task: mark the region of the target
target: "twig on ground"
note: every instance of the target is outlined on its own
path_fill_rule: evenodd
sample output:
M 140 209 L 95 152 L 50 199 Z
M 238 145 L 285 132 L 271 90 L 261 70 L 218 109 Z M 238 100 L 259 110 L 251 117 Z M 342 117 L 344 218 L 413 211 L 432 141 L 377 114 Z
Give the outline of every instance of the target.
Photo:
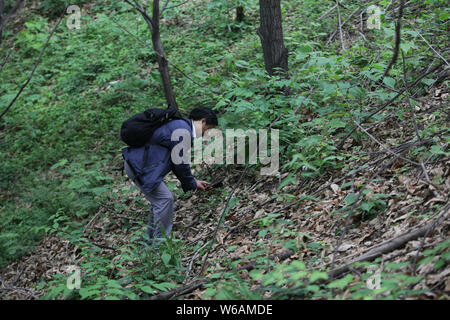
M 1 276 L 0 277 L 0 282 L 2 286 L 0 287 L 0 291 L 20 291 L 25 292 L 34 299 L 37 300 L 38 300 L 38 298 L 33 291 L 33 290 L 26 288 L 19 287 L 15 287 L 14 285 L 17 281 L 19 277 L 18 276 L 11 286 L 10 283 L 9 285 L 6 281 L 5 282 Z M 23 269 L 19 275 L 20 277 L 21 273 L 22 275 Z
M 408 24 L 419 36 L 427 45 L 447 66 L 450 66 L 449 62 L 435 49 L 434 48 L 422 35 L 422 34 L 409 23 Z
M 407 84 L 406 77 L 406 67 L 404 55 L 402 50 L 403 73 L 403 79 L 402 79 L 406 90 L 405 93 L 406 99 L 411 111 L 413 123 L 416 135 L 419 142 L 423 142 L 419 132 L 417 121 L 415 114 L 414 108 L 411 103 L 409 97 L 409 88 Z M 438 195 L 438 188 L 434 185 L 430 179 L 427 171 L 423 162 L 421 160 L 420 165 L 426 180 L 430 186 L 433 186 L 432 191 L 437 198 Z
M 205 280 L 199 280 L 194 282 L 174 289 L 169 291 L 160 293 L 149 298 L 149 300 L 168 300 L 173 299 L 184 294 L 189 293 L 201 287 L 207 283 L 209 283 Z
M 329 277 L 332 279 L 337 277 L 348 271 L 350 266 L 357 262 L 371 261 L 383 254 L 390 252 L 405 245 L 408 241 L 414 240 L 422 236 L 428 235 L 433 229 L 438 219 L 436 219 L 433 223 L 406 233 L 399 236 L 386 242 L 367 252 L 357 258 L 351 260 L 343 264 L 343 265 L 328 272 Z M 448 204 L 447 206 L 446 206 L 448 211 Z
M 249 167 L 249 165 L 247 165 L 244 171 L 240 176 L 232 191 L 232 192 L 228 198 L 218 222 L 217 226 L 214 232 L 210 242 L 211 242 L 211 247 L 209 247 L 204 257 L 203 263 L 201 269 L 200 274 L 203 274 L 207 259 L 208 259 L 211 249 L 214 244 L 216 240 L 217 233 L 228 211 L 228 207 L 231 200 L 233 198 L 237 188 L 239 186 L 242 179 L 245 175 L 247 170 Z
M 194 260 L 196 259 L 200 252 L 202 250 L 211 243 L 212 240 L 208 240 L 210 241 L 205 242 L 205 244 L 200 247 L 200 248 L 196 250 L 189 264 L 188 269 L 186 272 L 185 279 L 183 282 L 185 282 L 188 280 L 190 272 L 191 272 L 193 265 Z
M 83 231 L 83 235 L 85 233 L 92 223 L 97 217 L 101 212 L 100 209 L 94 216 L 86 225 Z
M 361 126 L 357 121 L 353 120 L 353 121 L 357 126 L 359 128 L 365 133 L 369 136 L 369 138 L 376 142 L 379 145 L 386 151 L 399 158 L 407 162 L 416 166 L 420 166 L 420 164 L 416 162 L 406 158 L 396 153 L 390 149 L 385 146 L 368 132 L 368 131 Z

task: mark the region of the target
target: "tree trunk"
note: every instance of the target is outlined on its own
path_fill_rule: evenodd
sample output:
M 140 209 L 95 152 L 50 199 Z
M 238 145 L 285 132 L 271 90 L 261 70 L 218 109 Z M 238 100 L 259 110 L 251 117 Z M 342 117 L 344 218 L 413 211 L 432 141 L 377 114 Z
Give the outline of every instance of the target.
M 170 78 L 169 68 L 162 42 L 160 37 L 159 28 L 158 30 L 154 30 L 152 34 L 152 40 L 154 48 L 157 53 L 157 58 L 159 70 L 162 79 L 164 92 L 166 100 L 169 105 L 173 107 L 178 108 L 172 86 Z
M 286 73 L 288 70 L 288 51 L 285 47 L 284 44 L 282 28 L 281 7 L 280 0 L 259 0 L 260 10 L 260 26 L 258 33 L 260 37 L 263 50 L 264 60 L 266 70 L 271 76 L 277 74 L 276 68 L 280 68 L 281 73 Z
M 2 42 L 2 35 L 4 19 L 3 13 L 4 11 L 4 0 L 0 0 L 0 45 Z
M 157 59 L 160 73 L 162 79 L 165 97 L 168 104 L 173 107 L 178 108 L 172 86 L 170 78 L 168 62 L 165 55 L 164 49 L 163 49 L 161 40 L 158 33 L 158 35 L 152 37 L 153 43 L 156 51 L 162 55 L 157 55 Z
M 160 23 L 159 4 L 159 0 L 153 0 L 153 30 L 151 31 L 152 35 L 152 41 L 154 48 L 157 53 L 157 58 L 160 74 L 162 79 L 165 97 L 167 102 L 170 107 L 178 108 L 172 86 L 170 76 L 168 62 L 163 46 L 160 36 L 160 28 L 159 30 Z
M 237 7 L 236 8 L 236 16 L 235 20 L 238 22 L 242 22 L 243 21 L 245 16 L 244 12 L 244 8 L 243 6 L 239 6 Z
M 161 39 L 160 34 L 160 17 L 159 0 L 153 0 L 153 12 L 152 19 L 148 16 L 144 8 L 137 2 L 132 3 L 128 0 L 123 0 L 139 11 L 143 17 L 147 24 L 151 32 L 153 48 L 156 53 L 159 71 L 161 76 L 165 98 L 168 105 L 178 109 L 170 78 L 169 67 L 168 62 Z

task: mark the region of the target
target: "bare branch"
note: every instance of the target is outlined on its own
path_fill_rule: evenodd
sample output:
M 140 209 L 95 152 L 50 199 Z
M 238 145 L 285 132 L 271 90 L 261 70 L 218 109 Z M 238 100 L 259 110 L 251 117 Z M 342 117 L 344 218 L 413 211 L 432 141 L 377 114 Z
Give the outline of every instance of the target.
M 14 50 L 15 46 L 14 48 L 14 45 L 13 45 L 8 52 L 3 62 L 0 66 L 0 74 L 4 66 L 7 62 L 11 54 Z
M 405 88 L 400 91 L 393 98 L 386 102 L 382 104 L 382 105 L 372 112 L 361 121 L 360 124 L 363 124 L 373 116 L 383 110 L 392 103 L 399 97 L 405 93 L 406 92 L 406 88 Z M 414 87 L 417 84 L 424 78 L 431 73 L 432 73 L 439 69 L 443 64 L 444 63 L 442 63 L 435 66 L 433 68 L 431 64 L 430 64 L 429 68 L 418 77 L 409 87 L 410 88 Z M 338 149 L 342 147 L 347 139 L 351 136 L 356 129 L 358 127 L 354 127 L 341 141 L 338 146 Z
M 325 12 L 325 13 L 320 16 L 318 20 L 320 20 L 324 18 L 326 16 L 333 10 L 337 7 L 337 4 L 335 4 L 335 5 Z
M 154 26 L 154 22 L 152 20 L 148 15 L 143 7 L 135 0 L 133 0 L 134 4 L 133 4 L 128 0 L 123 0 L 135 9 L 141 14 L 148 25 L 151 32 L 153 33 Z
M 133 6 L 129 0 L 124 0 L 126 3 L 131 4 L 134 8 L 140 12 L 147 24 L 151 32 L 152 38 L 153 49 L 157 52 L 157 57 L 158 65 L 163 84 L 164 94 L 168 105 L 178 109 L 170 78 L 168 63 L 165 53 L 163 45 L 161 40 L 159 28 L 160 13 L 159 6 L 159 0 L 153 0 L 153 14 L 152 18 L 150 18 L 143 7 L 139 4 L 137 0 L 133 0 L 134 4 Z
M 398 16 L 397 21 L 395 27 L 395 45 L 392 59 L 391 60 L 384 73 L 383 77 L 387 76 L 389 73 L 392 67 L 395 63 L 398 58 L 399 48 L 400 48 L 401 36 L 401 20 L 403 15 L 404 1 L 405 0 L 400 0 L 400 4 Z
M 428 46 L 440 59 L 442 59 L 447 66 L 450 66 L 449 62 L 436 50 L 431 45 L 422 35 L 419 31 L 415 29 L 412 25 L 408 23 L 411 27 L 420 37 Z
M 350 270 L 349 267 L 353 264 L 357 262 L 367 261 L 371 261 L 380 256 L 384 254 L 392 251 L 398 248 L 402 247 L 408 242 L 416 239 L 420 237 L 426 237 L 434 228 L 437 222 L 443 218 L 448 214 L 449 205 L 447 204 L 443 209 L 441 213 L 438 217 L 433 223 L 406 233 L 399 236 L 375 247 L 374 249 L 370 250 L 359 257 L 345 263 L 341 266 L 328 272 L 329 278 L 335 278 Z M 418 253 L 421 251 L 419 249 Z
M 341 30 L 345 24 L 349 21 L 360 8 L 357 8 L 348 16 L 346 20 L 344 20 L 341 24 Z M 337 28 L 331 35 L 326 44 L 328 45 L 334 38 L 339 31 Z M 364 11 L 365 10 L 361 11 L 364 12 Z
M 186 1 L 185 1 L 179 4 L 175 5 L 165 8 L 164 7 L 162 11 L 161 9 L 160 15 L 162 15 L 162 12 L 168 9 L 170 9 L 181 6 L 184 4 L 188 3 L 188 2 L 192 0 L 188 0 Z
M 117 22 L 113 17 L 109 16 L 109 17 L 117 26 L 130 35 L 139 42 L 143 44 L 144 47 L 150 47 L 153 52 L 157 55 L 161 57 L 162 57 L 156 50 L 151 47 L 150 43 L 147 43 L 135 35 L 126 28 Z M 191 81 L 200 87 L 204 87 L 205 86 L 201 84 L 196 81 L 182 70 L 174 63 L 171 61 L 166 57 L 167 62 L 170 64 L 178 71 L 184 76 Z
M 359 128 L 365 133 L 369 136 L 369 138 L 376 142 L 379 145 L 386 151 L 399 158 L 407 162 L 416 166 L 420 166 L 420 164 L 416 162 L 406 158 L 396 153 L 382 144 L 381 142 L 374 137 L 364 128 L 356 121 L 354 119 L 353 121 L 357 126 Z
M 52 37 L 55 31 L 63 19 L 64 17 L 64 13 L 60 18 L 59 20 L 52 30 L 41 50 L 38 58 L 35 63 L 34 67 L 27 80 L 26 81 L 19 90 L 15 97 L 14 97 L 5 109 L 0 115 L 0 119 L 6 114 L 20 95 L 28 84 L 33 76 L 40 62 L 44 52 L 48 45 L 50 40 Z
M 160 17 L 164 11 L 165 11 L 170 0 L 166 0 L 166 1 L 163 6 L 160 12 L 159 13 Z
M 339 1 L 336 0 L 336 5 L 338 17 L 338 26 L 340 37 L 341 44 L 342 48 L 342 50 L 345 50 L 344 39 L 343 41 L 342 24 L 340 10 L 339 5 Z

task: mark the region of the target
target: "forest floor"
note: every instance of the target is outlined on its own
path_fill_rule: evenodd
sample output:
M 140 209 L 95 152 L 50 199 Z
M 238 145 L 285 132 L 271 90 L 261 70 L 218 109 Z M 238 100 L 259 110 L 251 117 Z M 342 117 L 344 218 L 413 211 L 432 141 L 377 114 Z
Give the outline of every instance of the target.
M 66 140 L 54 140 L 63 146 L 61 154 L 54 150 L 56 159 L 44 159 L 53 163 L 37 170 L 40 179 L 73 183 L 80 174 L 75 170 L 62 173 L 51 169 L 65 160 L 64 164 L 79 161 L 79 159 L 65 154 L 67 145 L 72 143 L 72 137 L 84 128 L 97 127 L 97 114 L 89 112 L 99 105 L 108 109 L 110 118 L 102 122 L 103 127 L 98 126 L 98 131 L 82 132 L 81 137 L 106 137 L 105 140 L 96 140 L 92 151 L 98 151 L 102 156 L 114 152 L 114 156 L 100 160 L 93 158 L 88 161 L 107 164 L 102 173 L 111 178 L 112 184 L 105 184 L 108 188 L 107 195 L 100 202 L 99 210 L 83 217 L 75 215 L 77 207 L 70 211 L 65 212 L 67 220 L 54 220 L 58 225 L 54 228 L 50 228 L 42 240 L 34 246 L 34 249 L 0 269 L 0 299 L 36 299 L 46 297 L 50 291 L 60 285 L 61 291 L 52 296 L 57 299 L 65 287 L 68 266 L 83 266 L 81 287 L 96 276 L 96 268 L 105 268 L 97 271 L 112 280 L 131 278 L 131 283 L 124 283 L 122 289 L 132 289 L 139 292 L 138 298 L 180 298 L 187 299 L 252 298 L 252 292 L 258 292 L 265 299 L 290 298 L 296 299 L 307 298 L 319 299 L 330 298 L 382 298 L 395 292 L 397 298 L 420 299 L 450 299 L 450 255 L 449 220 L 450 160 L 448 153 L 448 125 L 450 118 L 448 107 L 450 90 L 443 81 L 424 94 L 413 98 L 420 102 L 414 107 L 414 113 L 405 112 L 403 121 L 399 121 L 399 115 L 390 112 L 395 109 L 410 110 L 407 102 L 400 99 L 389 106 L 391 111 L 386 111 L 383 116 L 371 123 L 364 130 L 356 129 L 357 135 L 352 135 L 339 147 L 339 142 L 345 134 L 347 127 L 341 127 L 332 132 L 337 136 L 323 134 L 322 139 L 339 149 L 333 155 L 346 153 L 346 165 L 329 167 L 329 171 L 323 172 L 312 179 L 301 175 L 303 168 L 297 171 L 288 169 L 282 170 L 280 176 L 260 176 L 258 170 L 248 170 L 242 165 L 213 166 L 199 165 L 193 167 L 194 176 L 210 181 L 218 177 L 225 177 L 224 187 L 205 192 L 196 192 L 183 195 L 179 192 L 179 183 L 171 173 L 164 179 L 174 193 L 176 201 L 174 219 L 173 235 L 161 252 L 148 250 L 141 244 L 135 242 L 146 229 L 148 205 L 143 196 L 127 177 L 122 175 L 118 168 L 122 166 L 121 157 L 117 151 L 118 142 L 114 135 L 114 143 L 106 145 L 115 133 L 111 128 L 111 123 L 119 123 L 118 119 L 128 112 L 129 99 L 135 104 L 136 109 L 143 108 L 148 102 L 148 91 L 159 89 L 159 79 L 156 75 L 154 80 L 149 74 L 156 74 L 157 66 L 152 62 L 150 68 L 147 48 L 137 54 L 133 51 L 130 56 L 139 56 L 138 60 L 129 62 L 136 65 L 136 70 L 127 65 L 124 69 L 117 72 L 120 76 L 118 80 L 108 73 L 99 83 L 89 83 L 91 77 L 98 76 L 96 66 L 78 73 L 72 78 L 67 77 L 65 86 L 74 84 L 76 92 L 68 91 L 66 99 L 61 101 L 49 95 L 49 100 L 55 100 L 52 108 L 65 126 L 64 115 L 60 115 L 56 107 L 67 108 L 70 120 L 72 119 L 72 110 L 79 108 L 79 124 L 75 123 L 72 129 L 60 134 Z M 250 84 L 259 82 L 253 80 L 252 68 L 258 69 L 254 65 L 243 67 L 241 63 L 255 59 L 249 39 L 244 38 L 219 44 L 214 42 L 222 56 L 215 65 L 194 60 L 186 62 L 177 55 L 192 57 L 208 57 L 208 51 L 196 52 L 196 48 L 207 48 L 211 50 L 213 35 L 205 34 L 199 43 L 195 42 L 200 33 L 188 38 L 189 28 L 198 28 L 193 17 L 204 13 L 190 2 L 180 21 L 176 18 L 162 21 L 166 28 L 172 23 L 177 35 L 181 33 L 181 40 L 168 32 L 166 42 L 173 41 L 168 47 L 176 48 L 168 55 L 194 73 L 193 68 L 209 66 L 208 72 L 211 79 L 205 77 L 200 73 L 196 74 L 201 81 L 211 81 L 200 91 L 190 82 L 180 76 L 177 85 L 189 93 L 181 92 L 187 106 L 198 100 L 191 100 L 191 90 L 194 96 L 206 96 L 210 89 L 223 84 L 222 92 L 224 96 L 236 88 L 236 92 L 228 94 L 235 100 L 236 96 L 244 102 L 265 98 L 265 86 L 257 87 Z M 324 89 L 314 98 L 317 103 L 300 110 L 302 114 L 288 121 L 299 121 L 290 123 L 299 127 L 309 122 L 316 126 L 315 118 L 323 115 L 316 110 L 325 105 L 335 105 L 343 109 L 330 109 L 329 114 L 341 113 L 353 120 L 353 111 L 366 108 L 373 102 L 359 106 L 357 101 L 346 106 L 350 111 L 341 106 L 347 103 L 339 100 L 340 96 L 335 93 L 342 89 L 337 86 L 328 93 L 325 86 L 333 84 L 338 73 L 325 74 L 324 87 L 313 82 L 319 72 L 328 68 L 321 61 L 326 60 L 329 64 L 332 59 L 327 60 L 334 52 L 323 43 L 324 51 L 328 49 L 327 54 L 312 52 L 313 45 L 309 46 L 303 38 L 293 43 L 292 60 L 293 70 L 298 70 L 298 77 L 305 82 L 311 81 L 311 87 Z M 342 290 L 337 295 L 329 288 L 340 289 L 367 283 L 367 264 L 361 268 L 349 266 L 349 262 L 381 248 L 387 248 L 382 252 L 364 259 L 368 263 L 373 264 L 381 275 L 381 281 L 386 284 L 394 283 L 391 290 L 384 289 L 378 293 L 363 291 L 360 296 L 355 296 L 352 290 Z M 126 45 L 131 46 L 128 42 L 118 43 L 124 37 L 121 30 L 110 32 L 113 28 L 109 24 L 106 32 L 93 40 L 94 45 L 87 40 L 91 30 L 86 32 L 86 39 L 80 34 L 79 44 L 83 44 L 95 51 L 101 46 L 100 38 L 113 45 L 116 40 L 121 49 Z M 299 14 L 288 17 L 294 21 L 298 18 L 301 23 L 286 23 L 285 31 L 291 41 L 306 29 L 313 30 L 314 19 L 303 18 L 309 16 L 300 9 Z M 155 285 L 152 290 L 140 291 L 141 287 L 136 287 L 141 275 L 152 272 L 152 267 L 159 272 L 167 271 L 166 281 L 170 283 L 168 287 L 158 289 L 159 279 L 155 280 Z M 409 159 L 410 155 L 420 160 L 421 152 L 437 144 L 445 146 L 432 153 L 432 157 L 419 163 Z M 362 51 L 356 58 L 356 49 L 343 58 L 343 61 L 356 61 L 349 69 L 359 65 L 357 59 L 373 53 L 369 42 L 367 52 Z M 425 140 L 418 137 L 415 126 L 419 126 L 418 130 L 422 131 L 430 123 L 442 130 L 430 133 Z M 294 288 L 297 280 L 296 275 L 304 277 L 303 271 L 309 277 L 304 286 L 309 290 L 307 294 Z M 359 20 L 354 18 L 353 25 L 350 32 L 346 34 L 346 47 L 351 48 L 353 35 L 359 27 Z M 103 51 L 98 62 L 100 70 L 103 62 L 109 66 L 121 65 L 115 59 L 107 60 L 108 55 Z M 81 224 L 76 236 L 64 233 L 64 227 L 70 223 Z M 342 286 L 327 287 L 328 282 L 342 277 L 344 275 L 351 275 Z M 331 33 L 338 34 L 334 29 L 320 36 L 312 34 L 309 40 L 320 42 L 318 38 L 328 38 Z M 69 103 L 77 93 L 90 103 L 79 102 L 82 106 Z M 302 271 L 283 274 L 288 268 L 277 273 L 278 267 L 292 267 L 297 267 Z M 35 150 L 34 146 L 25 148 L 24 154 L 34 161 L 39 162 L 41 158 L 34 159 L 35 154 L 28 155 L 29 150 Z M 264 283 L 265 275 L 277 277 L 275 286 L 270 286 L 273 282 Z M 144 79 L 150 79 L 143 88 L 137 87 L 133 81 L 139 84 L 140 76 Z M 44 96 L 43 108 L 35 113 L 41 112 L 47 116 L 48 111 L 47 106 L 48 102 Z M 269 108 L 278 106 L 279 100 L 274 99 L 269 103 L 261 106 Z M 377 86 L 366 78 L 364 85 L 371 94 L 370 89 Z M 309 87 L 296 87 L 299 95 L 308 93 Z M 314 11 L 314 1 L 305 4 L 303 9 Z M 48 144 L 55 141 L 46 139 L 40 154 L 48 150 Z M 59 131 L 51 131 L 43 121 L 44 128 L 52 133 L 47 136 L 58 136 Z M 109 293 L 99 292 L 92 295 L 98 298 L 105 298 Z M 94 21 L 108 20 L 104 17 L 90 21 L 93 29 L 98 28 Z M 19 207 L 32 206 L 18 198 Z M 235 78 L 243 79 L 248 76 L 250 80 L 239 84 Z M 289 109 L 284 116 L 288 117 L 294 103 L 288 102 Z M 415 233 L 416 229 L 430 226 L 425 232 Z M 402 236 L 416 234 L 408 240 L 401 242 Z M 192 48 L 184 43 L 184 37 L 193 42 Z M 71 145 L 71 152 L 77 154 L 81 151 Z M 255 109 L 248 108 L 246 115 L 256 113 Z M 261 112 L 258 119 L 271 119 Z M 14 120 L 10 120 L 12 124 L 8 127 L 15 133 Z M 35 207 L 39 207 L 41 198 L 37 195 Z M 298 9 L 296 2 L 286 11 Z M 53 70 L 52 60 L 49 59 L 47 68 Z M 132 79 L 130 87 L 125 87 L 127 78 Z M 123 299 L 127 297 L 122 291 L 116 296 Z M 145 276 L 145 280 L 154 280 L 155 275 Z M 257 11 L 253 8 L 250 18 L 257 16 Z M 120 52 L 119 48 L 112 47 L 107 51 Z M 189 54 L 185 54 L 177 49 L 182 46 Z M 94 53 L 87 51 L 83 55 L 83 59 Z M 35 111 L 34 100 L 30 100 L 31 109 Z M 32 137 L 40 142 L 43 138 L 38 135 Z M 296 33 L 299 25 L 303 25 L 303 31 Z M 120 105 L 116 110 L 112 108 L 122 102 L 126 107 Z M 325 122 L 335 118 L 323 116 Z M 15 137 L 5 131 L 4 137 Z M 142 253 L 141 257 L 130 257 L 132 253 L 138 255 Z M 300 178 L 288 181 L 291 175 Z M 66 53 L 64 45 L 61 45 L 60 51 Z M 161 95 L 160 100 L 152 101 L 162 104 L 163 99 Z M 67 191 L 67 185 L 63 185 L 60 190 Z M 135 18 L 130 18 L 130 25 L 135 23 Z M 87 298 L 80 293 L 75 298 Z M 74 36 L 67 37 L 71 41 L 76 41 Z M 307 60 L 313 65 L 309 71 Z M 390 93 L 395 92 L 388 88 L 382 87 Z M 65 202 L 57 203 L 64 209 Z M 390 99 L 388 95 L 384 95 L 382 100 Z M 315 12 L 316 16 L 322 16 L 322 12 Z M 139 71 L 145 73 L 134 78 Z M 80 160 L 80 168 L 84 168 L 84 163 Z M 22 129 L 34 131 L 35 127 Z M 90 193 L 91 200 L 98 200 Z M 19 138 L 29 139 L 26 134 Z M 353 78 L 352 82 L 357 82 L 359 78 Z M 87 114 L 88 121 L 81 116 Z M 108 39 L 109 33 L 115 40 Z M 192 13 L 192 20 L 186 19 Z M 385 47 L 379 47 L 382 54 Z M 323 132 L 311 130 L 314 134 Z M 73 298 L 70 293 L 64 297 Z M 107 89 L 117 84 L 117 88 Z M 19 161 L 17 167 L 23 167 Z M 341 266 L 347 266 L 343 272 Z M 207 21 L 204 28 L 209 28 Z M 10 211 L 11 216 L 17 211 Z M 290 276 L 290 281 L 283 282 Z M 10 149 L 11 154 L 17 151 Z M 8 192 L 5 199 L 11 196 Z M 371 99 L 375 96 L 366 95 Z M 33 24 L 28 29 L 33 30 Z M 401 78 L 401 72 L 396 75 Z M 417 75 L 412 71 L 412 77 Z M 86 87 L 81 87 L 86 81 Z M 239 90 L 244 93 L 239 96 Z M 244 90 L 254 90 L 249 93 Z M 148 269 L 143 268 L 147 263 Z M 220 217 L 224 217 L 223 224 Z M 201 11 L 196 13 L 193 9 Z M 419 294 L 409 293 L 415 291 Z M 305 58 L 310 53 L 311 57 Z M 330 22 L 333 28 L 335 24 Z M 99 113 L 104 114 L 101 109 Z M 415 68 L 420 69 L 416 64 Z
M 423 169 L 408 163 L 401 159 L 385 162 L 387 151 L 375 142 L 369 139 L 363 149 L 366 156 L 356 155 L 352 172 L 333 172 L 324 180 L 314 181 L 307 190 L 300 184 L 286 191 L 298 198 L 307 194 L 314 194 L 315 199 L 307 198 L 297 202 L 287 202 L 273 196 L 277 191 L 281 180 L 275 177 L 262 177 L 250 172 L 236 185 L 245 168 L 228 167 L 218 169 L 212 176 L 226 176 L 225 187 L 205 193 L 195 193 L 187 199 L 178 199 L 175 205 L 174 236 L 187 242 L 182 261 L 188 271 L 184 283 L 190 283 L 196 279 L 205 263 L 214 270 L 228 270 L 231 261 L 237 261 L 234 268 L 246 271 L 241 274 L 242 279 L 252 281 L 247 272 L 254 267 L 254 259 L 245 257 L 264 246 L 267 255 L 272 261 L 317 260 L 308 267 L 322 267 L 333 262 L 337 266 L 401 235 L 439 219 L 431 231 L 423 237 L 419 237 L 394 250 L 382 255 L 382 263 L 400 263 L 413 260 L 425 250 L 448 239 L 450 221 L 444 218 L 448 216 L 448 198 L 450 187 L 450 159 L 446 158 L 424 165 L 430 179 L 441 178 L 446 181 L 438 187 L 424 178 Z M 7 266 L 0 276 L 11 288 L 3 298 L 22 299 L 41 297 L 44 292 L 33 289 L 39 280 L 49 280 L 57 273 L 64 273 L 66 265 L 76 265 L 82 258 L 79 250 L 67 241 L 55 236 L 49 235 L 44 238 L 34 251 Z M 146 221 L 147 210 L 134 206 L 136 198 L 143 197 L 140 193 L 124 175 L 110 171 L 114 174 L 117 187 L 116 192 L 123 186 L 129 186 L 133 191 L 125 196 L 119 193 L 114 201 L 103 206 L 86 227 L 86 231 L 97 230 L 90 238 L 100 249 L 99 255 L 104 255 L 113 262 L 122 252 L 116 248 L 127 245 L 134 234 L 130 226 L 137 222 L 145 230 L 141 223 Z M 424 279 L 414 286 L 415 290 L 427 288 L 427 292 L 418 298 L 425 299 L 450 298 L 450 266 L 434 269 L 437 257 L 412 269 L 412 265 L 403 267 L 405 273 L 412 272 Z M 373 194 L 383 194 L 392 196 L 382 214 L 373 217 L 363 212 L 354 213 L 348 221 L 338 210 L 344 206 L 346 197 L 353 193 L 356 187 L 365 183 L 370 192 L 363 196 L 369 198 Z M 210 241 L 226 202 L 212 203 L 212 194 L 235 188 L 235 195 L 240 201 L 229 211 L 223 224 L 217 232 L 217 241 L 207 256 L 191 249 L 197 244 L 205 244 Z M 375 129 L 390 141 L 394 152 L 400 152 L 406 137 L 414 135 L 412 127 L 400 127 L 396 122 L 387 120 Z M 425 103 L 416 112 L 416 116 L 425 122 L 430 115 L 429 110 L 441 105 L 449 96 L 448 88 L 436 88 L 424 99 Z M 205 288 L 199 288 L 182 297 L 186 299 L 204 299 Z M 118 213 L 111 209 L 115 203 L 126 203 L 128 208 Z M 285 245 L 289 241 L 295 241 L 302 249 L 294 252 Z M 434 204 L 447 204 L 438 212 L 432 214 Z M 279 227 L 271 229 L 260 235 L 272 223 Z M 177 181 L 171 173 L 166 181 Z M 342 148 L 348 148 L 352 143 L 351 138 Z M 384 167 L 376 179 L 372 175 Z M 260 223 L 264 217 L 272 217 L 264 223 Z M 347 222 L 349 227 L 340 239 Z M 259 283 L 253 283 L 252 288 L 257 289 Z M 268 291 L 264 298 L 272 297 Z M 311 242 L 322 246 L 310 246 Z M 209 271 L 203 275 L 208 279 Z

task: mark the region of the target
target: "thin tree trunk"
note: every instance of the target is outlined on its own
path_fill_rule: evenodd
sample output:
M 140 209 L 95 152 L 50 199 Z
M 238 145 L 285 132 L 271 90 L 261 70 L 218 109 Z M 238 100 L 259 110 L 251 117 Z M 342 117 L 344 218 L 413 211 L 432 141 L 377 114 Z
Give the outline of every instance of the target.
M 152 41 L 154 48 L 157 53 L 157 58 L 160 74 L 162 79 L 165 97 L 168 105 L 173 107 L 178 108 L 173 90 L 171 82 L 170 77 L 168 62 L 163 46 L 160 36 L 160 25 L 159 21 L 160 19 L 159 4 L 159 0 L 153 0 L 153 19 Z
M 128 0 L 123 0 L 127 3 L 140 12 L 147 24 L 151 32 L 152 36 L 152 44 L 157 56 L 158 67 L 161 77 L 163 85 L 164 94 L 168 105 L 178 109 L 170 78 L 168 62 L 161 39 L 160 34 L 160 15 L 162 11 L 166 8 L 167 2 L 166 3 L 160 12 L 159 5 L 159 0 L 153 0 L 153 14 L 151 19 L 148 15 L 145 10 L 138 2 L 134 1 L 132 3 Z
M 393 52 L 393 56 L 391 60 L 384 73 L 383 77 L 386 77 L 397 60 L 398 58 L 399 51 L 401 39 L 401 21 L 403 13 L 404 3 L 405 5 L 404 0 L 400 0 L 400 5 L 397 20 L 395 26 L 395 46 Z
M 244 12 L 244 8 L 243 6 L 240 6 L 236 7 L 236 20 L 237 22 L 241 22 L 243 21 L 245 16 Z
M 4 20 L 4 14 L 3 16 L 4 8 L 4 0 L 0 0 L 0 45 L 2 42 L 2 35 Z
M 282 73 L 286 73 L 288 70 L 288 51 L 284 45 L 282 26 L 281 7 L 280 0 L 259 0 L 260 10 L 260 27 L 258 31 L 261 41 L 263 51 L 265 67 L 270 76 L 278 73 L 275 68 L 280 68 Z
M 3 24 L 4 14 L 3 16 L 4 10 L 5 5 L 4 4 L 4 0 L 0 0 L 0 31 L 1 31 Z
M 441 215 L 433 222 L 423 227 L 410 231 L 390 240 L 385 242 L 366 252 L 360 256 L 349 261 L 348 261 L 339 267 L 332 270 L 327 273 L 330 278 L 336 278 L 346 272 L 350 270 L 351 265 L 357 262 L 371 261 L 378 257 L 382 255 L 390 252 L 402 247 L 407 243 L 420 237 L 424 237 L 428 235 L 434 228 L 436 224 L 440 219 L 445 218 L 448 212 L 448 205 L 443 208 Z

